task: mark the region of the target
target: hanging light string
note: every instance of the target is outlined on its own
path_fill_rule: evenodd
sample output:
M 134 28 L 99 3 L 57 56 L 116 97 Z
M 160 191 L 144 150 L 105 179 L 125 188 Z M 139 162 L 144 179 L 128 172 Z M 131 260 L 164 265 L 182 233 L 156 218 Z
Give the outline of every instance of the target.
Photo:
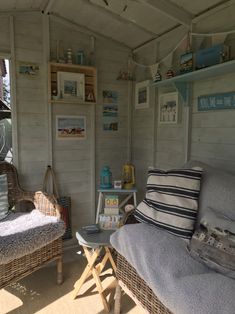
M 134 64 L 140 67 L 147 68 L 158 67 L 159 64 L 163 62 L 173 53 L 174 53 L 184 40 L 190 36 L 202 36 L 207 37 L 223 35 L 228 35 L 234 33 L 235 33 L 235 30 L 231 30 L 231 31 L 222 32 L 212 33 L 205 33 L 187 32 L 175 47 L 163 58 L 157 62 L 153 64 L 149 65 L 142 64 L 137 62 L 132 58 L 131 61 Z

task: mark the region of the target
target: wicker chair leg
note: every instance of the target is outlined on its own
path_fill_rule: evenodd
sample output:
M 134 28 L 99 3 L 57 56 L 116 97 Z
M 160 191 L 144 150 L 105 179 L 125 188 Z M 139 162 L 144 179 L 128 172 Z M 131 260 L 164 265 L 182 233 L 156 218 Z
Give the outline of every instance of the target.
M 59 257 L 57 261 L 57 283 L 58 285 L 62 284 L 63 280 L 62 264 L 62 257 Z
M 120 314 L 121 310 L 121 288 L 118 282 L 117 283 L 115 294 L 115 299 L 114 310 L 114 314 Z

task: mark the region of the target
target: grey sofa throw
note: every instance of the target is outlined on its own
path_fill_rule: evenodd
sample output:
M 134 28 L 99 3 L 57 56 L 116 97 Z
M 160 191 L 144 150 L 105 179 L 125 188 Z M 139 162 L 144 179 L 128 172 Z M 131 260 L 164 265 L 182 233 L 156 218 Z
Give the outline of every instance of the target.
M 191 255 L 198 260 L 217 271 L 227 276 L 235 279 L 235 221 L 233 221 L 227 217 L 209 208 L 206 213 L 202 218 L 200 222 L 198 229 L 194 233 L 189 246 L 189 250 Z

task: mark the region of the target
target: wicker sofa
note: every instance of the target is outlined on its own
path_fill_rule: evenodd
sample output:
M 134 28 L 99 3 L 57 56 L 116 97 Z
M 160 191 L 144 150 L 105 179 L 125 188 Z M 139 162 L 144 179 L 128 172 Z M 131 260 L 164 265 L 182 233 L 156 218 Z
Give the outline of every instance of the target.
M 111 244 L 117 252 L 117 274 L 118 284 L 116 292 L 115 309 L 115 314 L 121 313 L 121 290 L 124 290 L 135 302 L 143 307 L 147 313 L 154 314 L 168 314 L 172 313 L 183 314 L 187 313 L 196 314 L 229 314 L 235 313 L 235 301 L 232 296 L 235 289 L 235 280 L 218 273 L 195 260 L 189 255 L 186 249 L 187 245 L 183 244 L 183 240 L 155 227 L 142 223 L 138 223 L 132 218 L 131 223 L 136 223 L 126 225 L 111 236 Z M 186 166 L 193 166 L 198 165 L 202 167 L 204 171 L 199 202 L 199 209 L 198 222 L 203 212 L 210 208 L 218 209 L 235 221 L 235 176 L 229 174 L 199 162 L 189 162 Z M 198 286 L 183 292 L 179 291 L 174 295 L 176 289 L 184 288 L 184 284 L 190 282 L 190 280 L 199 283 L 203 283 L 202 287 Z M 173 270 L 169 272 L 169 259 L 174 259 Z M 188 260 L 186 264 L 190 269 L 190 273 L 183 265 L 186 259 Z M 155 250 L 155 258 L 149 257 L 152 253 Z M 181 285 L 175 285 L 174 280 L 175 278 Z M 170 241 L 175 242 L 169 247 Z M 155 285 L 152 279 L 155 275 Z M 161 244 L 165 248 L 160 249 Z M 155 265 L 153 261 L 159 262 Z M 165 282 L 168 287 L 164 287 Z M 202 290 L 206 287 L 206 292 Z M 224 289 L 219 289 L 221 285 Z M 210 301 L 213 296 L 213 302 Z M 161 271 L 157 270 L 161 267 Z M 164 254 L 161 253 L 165 250 Z
M 58 284 L 62 283 L 62 237 L 60 236 L 53 240 L 48 240 L 47 244 L 35 250 L 29 254 L 14 259 L 7 263 L 0 263 L 0 289 L 9 285 L 10 283 L 15 282 L 35 271 L 47 263 L 55 260 L 57 263 L 57 282 Z M 6 162 L 0 162 L 0 175 L 5 174 L 7 175 L 8 191 L 8 201 L 10 210 L 18 203 L 24 201 L 28 201 L 34 204 L 34 206 L 39 212 L 45 214 L 40 216 L 47 216 L 60 217 L 60 207 L 57 203 L 55 198 L 42 192 L 28 192 L 21 189 L 19 185 L 16 168 L 12 165 Z M 0 252 L 4 258 L 4 245 L 0 248 Z M 5 240 L 4 236 L 0 233 L 0 239 L 3 243 Z M 16 234 L 17 239 L 20 234 Z M 0 220 L 0 224 L 4 222 Z M 7 220 L 8 218 L 3 219 Z

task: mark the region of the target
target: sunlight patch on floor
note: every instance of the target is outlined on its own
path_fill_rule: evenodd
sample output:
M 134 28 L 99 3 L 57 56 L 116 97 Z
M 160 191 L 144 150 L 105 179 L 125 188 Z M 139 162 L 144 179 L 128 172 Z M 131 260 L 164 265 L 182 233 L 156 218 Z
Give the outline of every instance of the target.
M 3 289 L 0 290 L 1 305 L 0 310 L 0 314 L 5 314 L 14 310 L 22 306 L 23 304 L 22 300 L 19 298 L 15 296 L 7 291 Z

